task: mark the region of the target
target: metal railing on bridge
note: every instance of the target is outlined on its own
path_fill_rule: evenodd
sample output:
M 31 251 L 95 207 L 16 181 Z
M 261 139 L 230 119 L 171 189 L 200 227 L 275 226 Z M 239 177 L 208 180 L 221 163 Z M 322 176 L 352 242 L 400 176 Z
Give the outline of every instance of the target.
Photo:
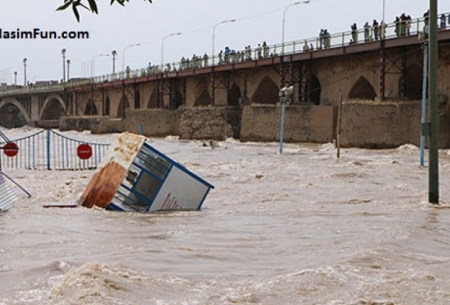
M 0 168 L 11 169 L 57 170 L 81 170 L 96 169 L 99 165 L 110 144 L 94 143 L 73 139 L 65 136 L 51 129 L 46 129 L 22 138 L 16 139 L 11 139 L 11 142 L 15 143 L 19 149 L 17 153 L 13 156 L 7 156 L 7 152 L 0 154 Z M 5 142 L 0 142 L 0 146 L 4 146 Z
M 192 69 L 197 69 L 207 67 L 211 67 L 214 61 L 214 66 L 237 63 L 267 58 L 284 55 L 290 55 L 305 52 L 311 52 L 322 49 L 336 48 L 356 44 L 369 43 L 378 40 L 383 40 L 392 39 L 409 36 L 416 36 L 421 39 L 425 30 L 426 18 L 422 17 L 419 18 L 385 24 L 381 23 L 376 26 L 366 24 L 365 27 L 343 32 L 330 34 L 282 43 L 272 45 L 268 45 L 264 49 L 262 45 L 252 49 L 248 48 L 244 50 L 231 50 L 231 54 L 225 55 L 224 53 L 197 57 L 183 60 L 183 61 L 167 63 L 162 67 L 157 65 L 145 68 L 123 71 L 118 73 L 99 76 L 77 82 L 73 82 L 65 84 L 67 86 L 74 86 L 92 83 L 97 83 L 134 78 L 144 77 L 157 74 L 175 72 Z M 449 13 L 439 14 L 439 21 L 443 18 L 446 22 L 437 26 L 441 30 L 450 28 L 449 17 Z
M 40 86 L 34 88 L 26 87 L 4 91 L 0 91 L 0 96 L 15 93 L 26 93 L 41 90 L 56 90 L 84 85 L 144 77 L 164 73 L 168 73 L 200 68 L 215 66 L 243 62 L 285 55 L 290 55 L 305 52 L 313 52 L 320 49 L 327 49 L 348 46 L 347 45 L 369 43 L 378 40 L 385 40 L 408 36 L 416 36 L 419 38 L 423 37 L 426 21 L 424 17 L 404 21 L 385 24 L 379 24 L 377 28 L 372 25 L 348 31 L 309 38 L 271 45 L 265 47 L 259 46 L 255 48 L 242 50 L 231 50 L 231 54 L 216 54 L 187 59 L 177 62 L 166 63 L 162 66 L 154 65 L 149 67 L 138 69 L 129 69 L 117 73 L 104 75 L 88 78 L 74 79 L 62 84 L 49 85 L 44 87 Z M 439 24 L 438 29 L 444 30 L 450 27 L 449 13 L 439 14 L 438 20 L 445 20 L 444 24 Z

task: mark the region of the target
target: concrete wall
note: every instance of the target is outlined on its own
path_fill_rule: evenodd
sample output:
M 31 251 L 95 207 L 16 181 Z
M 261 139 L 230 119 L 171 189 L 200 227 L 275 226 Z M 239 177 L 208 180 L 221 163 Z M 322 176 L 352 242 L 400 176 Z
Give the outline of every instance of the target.
M 206 107 L 184 108 L 176 110 L 153 109 L 135 110 L 127 110 L 125 119 L 111 119 L 95 117 L 85 118 L 69 118 L 61 119 L 61 125 L 69 129 L 81 130 L 81 126 L 91 125 L 92 133 L 114 133 L 128 131 L 139 134 L 142 123 L 144 128 L 144 135 L 151 137 L 178 136 L 184 139 L 208 139 L 223 140 L 227 138 L 236 138 L 242 141 L 259 141 L 270 142 L 279 141 L 281 112 L 281 107 L 276 105 L 250 105 L 243 108 L 235 107 Z M 340 141 L 341 147 L 382 148 L 393 148 L 406 144 L 420 145 L 421 119 L 421 101 L 374 102 L 370 101 L 349 101 L 342 104 Z M 338 106 L 296 105 L 286 106 L 284 132 L 284 141 L 293 143 L 298 142 L 327 143 L 335 141 L 338 118 Z M 440 130 L 439 148 L 450 148 L 450 105 L 441 102 L 439 110 Z
M 123 122 L 124 129 L 132 133 L 140 134 L 141 123 L 144 128 L 144 136 L 162 137 L 170 135 L 179 135 L 179 121 L 178 114 L 175 110 L 153 109 L 130 110 L 129 108 L 126 112 L 126 116 Z
M 340 142 L 342 147 L 381 148 L 394 148 L 406 144 L 412 144 L 420 147 L 421 121 L 421 101 L 415 101 L 401 102 L 403 101 L 376 103 L 372 101 L 354 101 L 345 103 L 342 106 Z M 448 148 L 450 144 L 450 126 L 448 116 L 448 111 L 446 107 L 441 107 L 440 116 L 440 125 L 439 144 L 440 148 Z
M 284 141 L 289 142 L 316 142 L 320 143 L 333 141 L 335 132 L 336 111 L 336 107 L 330 106 L 300 105 L 302 106 L 286 106 L 284 130 Z M 244 107 L 242 118 L 242 125 L 240 137 L 241 141 L 279 141 L 280 132 L 281 106 L 271 105 L 260 105 L 258 106 L 248 106 Z
M 98 116 L 81 116 L 83 117 L 77 116 L 74 116 L 70 117 L 62 117 L 59 121 L 59 131 L 76 130 L 82 131 L 85 130 L 90 130 L 95 125 L 106 119 L 106 118 Z
M 180 138 L 189 139 L 208 139 L 223 140 L 227 138 L 239 138 L 240 134 L 241 118 L 241 109 L 232 107 L 196 107 L 198 108 L 184 109 L 179 109 L 179 124 Z

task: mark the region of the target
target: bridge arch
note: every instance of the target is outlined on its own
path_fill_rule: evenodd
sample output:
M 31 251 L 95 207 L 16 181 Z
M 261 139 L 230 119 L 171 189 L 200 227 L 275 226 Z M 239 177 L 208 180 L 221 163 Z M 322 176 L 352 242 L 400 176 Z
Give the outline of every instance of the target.
M 206 78 L 204 78 L 198 81 L 195 91 L 196 95 L 194 106 L 207 106 L 211 104 L 211 97 L 208 90 L 208 82 Z
M 239 87 L 236 83 L 233 83 L 228 94 L 228 105 L 233 106 L 238 106 L 240 105 L 241 97 L 242 97 L 240 88 Z
M 320 105 L 320 97 L 322 93 L 322 88 L 319 80 L 316 75 L 315 76 L 312 72 L 311 74 L 308 81 L 305 86 L 300 85 L 300 90 L 299 91 L 300 95 L 299 100 L 304 102 L 308 102 L 313 104 L 316 105 Z M 302 94 L 301 90 L 305 92 Z
M 377 96 L 377 95 L 373 87 L 365 77 L 361 76 L 355 83 L 349 93 L 348 96 L 349 99 L 374 100 Z
M 260 82 L 252 97 L 251 102 L 253 104 L 277 104 L 277 103 L 279 99 L 279 89 L 275 82 L 268 76 L 265 76 Z
M 141 107 L 141 99 L 140 92 L 137 88 L 135 91 L 134 100 L 134 109 L 140 109 Z
M 126 109 L 130 108 L 130 104 L 127 98 L 126 97 L 122 97 L 118 106 L 117 112 L 117 116 L 118 118 L 122 118 L 125 117 Z
M 172 93 L 171 100 L 171 107 L 172 109 L 176 109 L 180 107 L 183 103 L 183 97 L 179 90 L 175 89 L 174 89 Z
M 400 87 L 404 80 L 405 90 L 405 97 L 412 100 L 419 100 L 422 98 L 423 82 L 423 69 L 416 64 L 414 64 L 407 67 L 404 76 L 400 80 Z
M 40 112 L 39 119 L 42 120 L 53 120 L 61 118 L 66 112 L 66 108 L 65 104 L 63 100 L 59 95 L 55 94 L 50 94 L 45 100 L 43 104 L 43 106 Z
M 104 113 L 103 114 L 107 116 L 111 115 L 110 114 L 110 110 L 111 104 L 109 96 L 108 95 L 105 99 L 104 109 Z
M 25 109 L 16 99 L 9 97 L 6 98 L 1 100 L 0 101 L 0 125 L 1 125 L 8 128 L 20 127 L 19 126 L 15 126 L 15 120 L 20 116 L 22 116 L 24 120 L 28 123 L 31 121 L 29 116 Z M 9 104 L 13 105 L 18 111 L 17 115 L 13 113 L 12 114 L 8 114 L 3 112 L 4 107 L 8 105 Z M 4 118 L 5 113 L 6 115 L 11 115 L 11 119 L 9 120 Z M 9 121 L 9 124 L 5 124 L 4 122 L 8 122 Z
M 155 88 L 152 93 L 149 99 L 147 104 L 147 108 L 151 109 L 152 108 L 157 108 L 157 92 L 156 88 Z
M 93 99 L 89 99 L 88 102 L 85 107 L 84 115 L 96 116 L 98 113 L 98 112 L 97 108 L 95 104 L 92 100 Z

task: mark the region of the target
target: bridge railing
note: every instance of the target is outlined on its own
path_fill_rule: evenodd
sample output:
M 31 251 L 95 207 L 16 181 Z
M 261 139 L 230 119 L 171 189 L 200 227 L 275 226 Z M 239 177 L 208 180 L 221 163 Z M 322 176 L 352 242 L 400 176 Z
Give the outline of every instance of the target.
M 227 64 L 260 59 L 275 56 L 297 54 L 297 53 L 314 51 L 319 49 L 343 47 L 354 44 L 361 44 L 383 39 L 391 39 L 408 36 L 417 36 L 420 40 L 423 36 L 425 25 L 425 17 L 420 18 L 411 19 L 407 22 L 394 22 L 386 24 L 379 24 L 378 29 L 369 24 L 366 28 L 359 28 L 354 31 L 353 30 L 338 33 L 334 33 L 322 38 L 318 37 L 313 37 L 305 39 L 286 42 L 267 46 L 266 48 L 260 47 L 242 50 L 231 50 L 231 54 L 217 54 L 187 59 L 177 62 L 166 63 L 164 67 L 156 66 L 134 70 L 123 71 L 119 73 L 99 76 L 90 80 L 95 83 L 139 77 L 156 74 L 175 72 L 182 70 L 196 69 Z M 438 25 L 439 29 L 445 29 L 450 26 L 448 22 L 449 12 L 444 14 L 446 22 L 444 28 Z M 377 30 L 378 35 L 374 34 Z
M 55 170 L 79 170 L 96 169 L 100 163 L 110 144 L 92 143 L 70 138 L 63 135 L 50 129 L 46 129 L 32 134 L 23 138 L 10 140 L 19 147 L 17 155 L 10 157 L 0 152 L 0 168 L 13 169 Z M 78 147 L 82 144 L 87 144 L 91 147 L 92 155 L 86 159 L 81 159 L 78 155 Z M 6 143 L 0 142 L 0 148 Z
M 71 80 L 63 84 L 59 84 L 44 86 L 27 86 L 17 89 L 13 89 L 0 91 L 0 97 L 13 94 L 41 92 L 60 90 L 70 87 L 143 77 L 151 75 L 194 69 L 255 60 L 263 58 L 269 58 L 273 56 L 288 55 L 304 52 L 309 52 L 322 49 L 341 47 L 356 44 L 369 43 L 376 40 L 385 39 L 393 39 L 398 37 L 411 36 L 415 36 L 422 37 L 425 27 L 425 19 L 424 17 L 409 20 L 409 27 L 407 22 L 390 23 L 378 26 L 379 32 L 378 37 L 373 26 L 343 32 L 330 34 L 324 38 L 314 37 L 271 45 L 264 48 L 262 46 L 250 49 L 238 50 L 231 50 L 231 54 L 218 54 L 202 56 L 195 58 L 187 58 L 178 62 L 165 63 L 163 67 L 157 65 L 133 70 L 129 69 L 117 73 L 104 75 L 76 80 Z M 446 22 L 444 28 L 439 23 L 438 28 L 442 30 L 450 26 L 448 13 L 438 15 L 438 21 L 443 16 Z

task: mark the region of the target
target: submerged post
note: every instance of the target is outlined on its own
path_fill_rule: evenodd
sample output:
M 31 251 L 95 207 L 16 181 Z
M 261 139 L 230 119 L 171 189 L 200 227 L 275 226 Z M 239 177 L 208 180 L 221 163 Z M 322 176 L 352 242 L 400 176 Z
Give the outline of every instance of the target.
M 340 92 L 339 95 L 338 115 L 337 127 L 336 134 L 336 138 L 337 154 L 337 158 L 340 158 L 340 137 L 341 131 L 342 113 L 342 92 Z
M 287 98 L 291 96 L 293 91 L 293 86 L 288 87 L 284 87 L 280 90 L 279 94 L 281 106 L 281 110 L 280 131 L 280 138 L 279 153 L 282 154 L 283 152 L 284 131 L 285 111 L 285 106 L 287 99 Z
M 427 38 L 425 38 L 423 48 L 423 81 L 422 104 L 422 112 L 421 119 L 422 127 L 426 122 L 426 117 L 427 87 L 428 65 L 428 45 Z M 425 135 L 422 129 L 421 133 L 420 144 L 420 165 L 424 167 L 424 160 L 425 140 Z
M 438 161 L 438 134 L 439 130 L 438 115 L 438 106 L 437 102 L 438 96 L 438 77 L 437 73 L 438 65 L 438 54 L 437 31 L 437 0 L 430 0 L 429 25 L 429 75 L 430 83 L 429 88 L 430 110 L 430 130 L 429 134 L 430 138 L 429 159 L 429 202 L 435 204 L 439 204 L 439 184 Z

